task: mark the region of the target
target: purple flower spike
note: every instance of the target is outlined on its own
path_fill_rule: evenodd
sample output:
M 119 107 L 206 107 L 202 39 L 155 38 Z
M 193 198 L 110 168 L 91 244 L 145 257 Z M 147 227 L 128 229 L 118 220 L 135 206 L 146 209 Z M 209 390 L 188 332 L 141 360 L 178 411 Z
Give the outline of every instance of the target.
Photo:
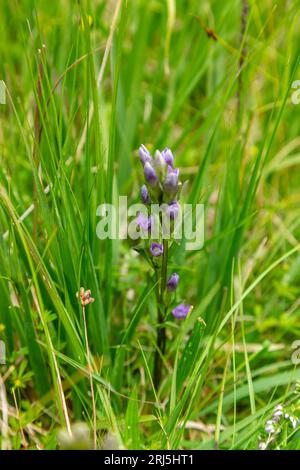
M 140 159 L 144 166 L 146 162 L 152 163 L 152 158 L 149 151 L 148 150 L 145 146 L 145 145 L 142 144 L 139 148 L 139 155 Z
M 158 257 L 162 255 L 163 253 L 163 245 L 155 242 L 153 242 L 150 247 L 150 251 L 151 253 L 154 257 Z
M 150 202 L 151 202 L 149 193 L 148 189 L 146 185 L 143 185 L 141 188 L 141 198 L 143 203 L 146 204 L 150 204 Z
M 144 216 L 144 214 L 140 212 L 136 220 L 137 225 L 143 230 L 146 231 L 150 231 L 151 229 L 152 224 L 153 220 L 153 216 L 148 217 L 150 218 Z
M 153 187 L 155 187 L 158 181 L 158 178 L 156 173 L 154 169 L 150 163 L 148 162 L 146 162 L 144 166 L 144 173 L 146 181 Z
M 170 203 L 168 207 L 166 212 L 170 219 L 171 220 L 175 220 L 177 217 L 179 213 L 180 207 L 177 201 L 172 201 L 174 202 Z
M 186 318 L 192 308 L 192 306 L 190 305 L 186 305 L 183 303 L 181 304 L 180 304 L 172 310 L 172 313 L 174 317 L 178 319 L 182 319 Z
M 164 182 L 164 188 L 167 194 L 170 195 L 175 195 L 178 189 L 178 187 L 179 169 L 174 169 L 170 166 L 168 166 L 168 172 Z
M 173 167 L 174 163 L 174 157 L 171 150 L 170 149 L 166 147 L 162 152 L 163 158 L 164 156 L 165 161 L 169 166 Z
M 167 289 L 170 291 L 174 292 L 176 289 L 178 285 L 179 281 L 179 275 L 177 273 L 173 273 L 170 277 L 167 283 Z

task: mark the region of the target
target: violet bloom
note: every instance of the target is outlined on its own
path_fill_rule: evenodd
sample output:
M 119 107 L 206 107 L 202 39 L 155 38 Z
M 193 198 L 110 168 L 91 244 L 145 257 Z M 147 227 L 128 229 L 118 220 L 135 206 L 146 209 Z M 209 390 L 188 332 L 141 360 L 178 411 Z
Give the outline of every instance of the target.
M 162 255 L 164 250 L 163 249 L 163 245 L 155 242 L 153 242 L 150 247 L 150 251 L 151 253 L 154 257 L 158 257 Z
M 144 166 L 146 162 L 152 163 L 152 158 L 150 153 L 143 143 L 139 148 L 139 156 L 141 161 Z
M 146 185 L 143 185 L 141 188 L 141 198 L 143 203 L 146 204 L 150 204 L 150 202 L 151 202 L 149 193 L 148 189 Z
M 186 318 L 190 311 L 192 307 L 191 305 L 186 305 L 183 303 L 180 304 L 172 310 L 172 313 L 174 317 L 178 319 L 182 319 Z
M 153 166 L 155 169 L 160 179 L 163 179 L 166 171 L 166 162 L 161 152 L 157 150 L 155 153 L 154 158 Z
M 170 149 L 166 147 L 162 152 L 162 156 L 163 156 L 165 161 L 169 166 L 173 167 L 174 163 L 174 157 L 171 150 Z
M 167 208 L 166 212 L 170 219 L 171 220 L 175 220 L 177 217 L 179 213 L 180 207 L 177 201 L 173 201 L 172 204 L 171 202 Z
M 157 175 L 154 169 L 150 163 L 148 162 L 146 162 L 144 166 L 144 173 L 146 181 L 153 187 L 154 187 L 157 185 L 158 179 Z
M 168 172 L 165 179 L 164 184 L 164 189 L 167 195 L 171 196 L 176 194 L 178 190 L 179 169 L 174 169 L 170 166 L 168 166 Z
M 137 225 L 143 230 L 146 231 L 150 231 L 151 229 L 152 224 L 153 220 L 153 216 L 148 217 L 144 216 L 144 214 L 140 212 L 136 220 Z
M 170 277 L 167 283 L 167 288 L 169 291 L 174 292 L 176 289 L 178 285 L 179 281 L 179 275 L 177 273 L 173 273 Z

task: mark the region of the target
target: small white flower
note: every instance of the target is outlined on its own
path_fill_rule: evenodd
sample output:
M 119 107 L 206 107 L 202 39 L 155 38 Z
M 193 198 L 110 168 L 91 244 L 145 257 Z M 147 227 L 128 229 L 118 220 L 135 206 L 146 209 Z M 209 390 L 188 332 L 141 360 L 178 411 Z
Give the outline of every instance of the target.
M 265 426 L 265 431 L 269 434 L 273 434 L 275 431 L 274 426 L 271 424 L 267 424 L 266 428 Z

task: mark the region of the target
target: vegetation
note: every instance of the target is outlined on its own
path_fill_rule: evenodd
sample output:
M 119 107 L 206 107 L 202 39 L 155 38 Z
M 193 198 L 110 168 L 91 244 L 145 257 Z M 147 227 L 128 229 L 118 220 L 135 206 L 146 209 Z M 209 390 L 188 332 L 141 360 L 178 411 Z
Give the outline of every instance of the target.
M 0 338 L 6 348 L 6 362 L 0 366 L 0 442 L 2 449 L 32 449 L 123 447 L 127 449 L 299 449 L 300 394 L 297 383 L 300 378 L 295 340 L 300 339 L 300 245 L 299 190 L 300 164 L 299 111 L 296 80 L 300 80 L 299 53 L 297 48 L 300 38 L 299 1 L 209 0 L 77 0 L 2 1 L 0 40 L 0 78 L 5 84 L 6 104 L 0 104 Z M 130 203 L 138 202 L 144 178 L 137 152 L 142 143 L 151 151 L 171 147 L 182 179 L 189 183 L 180 201 L 205 204 L 205 241 L 202 249 L 186 252 L 184 243 L 175 244 L 169 254 L 169 271 L 180 274 L 176 303 L 185 300 L 194 307 L 184 320 L 167 316 L 163 351 L 157 349 L 158 307 L 151 267 L 128 240 L 100 240 L 97 236 L 98 206 L 103 203 L 117 203 L 119 196 L 127 196 Z M 81 304 L 76 296 L 82 286 L 91 292 L 94 302 Z M 155 356 L 160 368 L 154 380 Z

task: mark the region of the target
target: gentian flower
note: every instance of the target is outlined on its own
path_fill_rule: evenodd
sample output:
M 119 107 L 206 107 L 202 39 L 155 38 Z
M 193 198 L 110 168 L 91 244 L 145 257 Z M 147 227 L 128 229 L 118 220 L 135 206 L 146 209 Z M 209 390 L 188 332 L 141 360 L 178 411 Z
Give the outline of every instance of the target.
M 167 289 L 174 292 L 178 286 L 179 280 L 180 279 L 178 274 L 177 273 L 173 273 L 168 280 L 167 285 Z
M 292 424 L 293 429 L 296 429 L 297 425 L 297 421 L 294 417 L 290 416 L 290 420 Z
M 146 162 L 147 162 L 151 163 L 153 159 L 152 158 L 150 153 L 143 143 L 139 148 L 139 156 L 141 161 L 144 166 Z
M 190 311 L 192 307 L 191 305 L 186 305 L 183 303 L 180 304 L 172 310 L 172 313 L 174 317 L 178 319 L 182 319 L 186 318 Z
M 275 428 L 274 428 L 273 424 L 272 424 L 268 422 L 266 423 L 268 423 L 265 428 L 265 431 L 269 434 L 273 434 L 275 432 Z
M 91 296 L 91 289 L 85 290 L 84 287 L 81 287 L 79 292 L 76 293 L 77 300 L 78 299 L 80 299 L 81 305 L 83 307 L 87 306 L 89 304 L 94 302 L 96 300 L 92 297 Z
M 146 204 L 150 204 L 151 201 L 150 198 L 149 192 L 147 186 L 144 184 L 141 188 L 141 198 L 143 203 Z
M 164 159 L 168 166 L 169 166 L 173 167 L 174 163 L 174 157 L 171 150 L 170 149 L 166 147 L 162 152 L 162 155 Z
M 165 191 L 167 195 L 172 196 L 176 195 L 178 188 L 179 169 L 174 169 L 170 166 L 168 166 L 168 171 L 163 185 Z
M 182 184 L 179 179 L 179 169 L 174 167 L 174 157 L 172 151 L 167 147 L 160 151 L 156 150 L 153 158 L 145 145 L 141 145 L 139 149 L 139 156 L 144 168 L 144 173 L 145 183 L 141 188 L 141 199 L 144 205 L 154 204 L 159 207 L 160 211 L 159 220 L 161 222 L 156 224 L 156 220 L 153 216 L 149 217 L 144 215 L 140 212 L 137 217 L 136 222 L 141 231 L 151 231 L 149 242 L 143 242 L 143 246 L 147 248 L 152 256 L 159 259 L 152 259 L 153 267 L 157 273 L 158 281 L 156 288 L 157 297 L 162 304 L 165 311 L 169 313 L 170 298 L 175 296 L 170 294 L 176 291 L 179 281 L 179 275 L 175 272 L 170 276 L 166 283 L 166 274 L 168 266 L 168 255 L 169 237 L 177 237 L 175 220 L 178 216 L 180 212 L 179 200 L 181 191 Z M 166 342 L 166 326 L 161 330 L 162 334 L 157 333 L 157 348 L 154 363 L 154 384 L 157 389 L 161 379 L 162 363 L 159 351 L 164 351 Z M 178 319 L 183 319 L 188 316 L 193 306 L 182 303 L 175 307 L 172 311 L 173 316 Z M 161 317 L 161 313 L 159 309 L 158 318 L 158 323 L 162 323 L 166 320 Z M 154 235 L 153 230 L 152 217 L 155 222 L 155 227 L 158 233 Z M 161 240 L 161 238 L 166 238 L 163 244 L 152 240 Z M 165 237 L 165 230 L 167 231 L 167 237 Z
M 150 251 L 151 253 L 154 257 L 158 257 L 162 255 L 164 250 L 163 249 L 163 245 L 155 242 L 153 242 L 150 247 Z
M 148 162 L 146 162 L 144 166 L 144 173 L 146 181 L 153 187 L 154 187 L 157 185 L 158 181 L 158 177 L 154 169 L 150 163 Z

